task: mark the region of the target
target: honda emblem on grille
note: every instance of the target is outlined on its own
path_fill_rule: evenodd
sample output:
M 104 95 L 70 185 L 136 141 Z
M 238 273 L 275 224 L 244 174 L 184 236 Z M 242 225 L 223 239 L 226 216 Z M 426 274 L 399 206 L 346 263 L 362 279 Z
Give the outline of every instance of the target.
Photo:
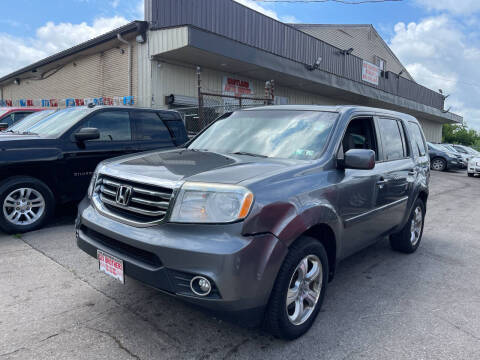
M 124 185 L 120 185 L 117 190 L 116 195 L 116 203 L 123 206 L 128 206 L 130 202 L 132 195 L 132 187 L 130 186 Z

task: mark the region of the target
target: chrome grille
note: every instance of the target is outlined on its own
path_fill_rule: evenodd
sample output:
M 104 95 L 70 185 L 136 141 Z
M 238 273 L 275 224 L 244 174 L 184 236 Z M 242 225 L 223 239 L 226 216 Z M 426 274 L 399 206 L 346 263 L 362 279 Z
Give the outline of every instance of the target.
M 127 180 L 119 179 L 104 175 L 100 175 L 95 187 L 100 200 L 107 209 L 114 214 L 127 220 L 146 224 L 151 223 L 158 223 L 164 219 L 168 211 L 173 190 L 161 187 L 139 183 Z M 117 201 L 117 194 L 122 185 L 131 188 L 131 195 L 127 204 L 123 205 Z

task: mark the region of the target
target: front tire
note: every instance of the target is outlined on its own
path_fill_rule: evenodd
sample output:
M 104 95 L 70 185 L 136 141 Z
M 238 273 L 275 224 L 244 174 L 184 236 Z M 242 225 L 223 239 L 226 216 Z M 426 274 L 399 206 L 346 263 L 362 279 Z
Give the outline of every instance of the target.
M 8 233 L 23 233 L 29 231 L 35 230 L 43 226 L 52 214 L 54 205 L 54 197 L 51 191 L 46 184 L 39 180 L 31 177 L 13 177 L 0 185 L 0 228 Z
M 446 171 L 447 169 L 447 161 L 441 158 L 436 158 L 432 160 L 431 167 L 433 170 L 440 171 Z
M 474 177 L 474 174 L 472 173 L 467 173 L 469 177 Z
M 329 267 L 327 254 L 322 244 L 317 240 L 303 235 L 291 246 L 277 277 L 266 312 L 266 327 L 275 337 L 287 340 L 293 340 L 303 335 L 309 330 L 316 318 L 323 302 L 328 281 Z
M 415 252 L 419 246 L 423 235 L 424 221 L 426 211 L 424 202 L 420 199 L 417 199 L 413 207 L 413 209 L 407 222 L 403 229 L 399 232 L 390 236 L 390 243 L 393 250 L 409 254 Z

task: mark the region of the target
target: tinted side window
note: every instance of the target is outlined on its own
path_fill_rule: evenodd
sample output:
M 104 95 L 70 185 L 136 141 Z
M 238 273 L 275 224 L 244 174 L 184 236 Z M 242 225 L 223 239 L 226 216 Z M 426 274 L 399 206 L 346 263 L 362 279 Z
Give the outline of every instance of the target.
M 384 160 L 388 161 L 401 159 L 405 157 L 407 152 L 404 148 L 404 145 L 400 126 L 401 126 L 397 120 L 389 119 L 379 119 L 379 129 L 381 134 L 383 146 L 384 154 Z
M 136 130 L 136 140 L 171 140 L 170 134 L 167 128 L 162 121 L 157 113 L 153 112 L 135 112 Z
M 409 123 L 410 132 L 412 136 L 412 145 L 414 149 L 415 154 L 419 154 L 420 156 L 424 156 L 426 153 L 426 148 L 422 132 L 418 124 L 410 122 Z
M 17 112 L 13 114 L 14 123 L 15 122 L 17 122 L 21 120 L 27 116 L 31 114 L 31 112 Z
M 88 127 L 97 128 L 100 133 L 100 138 L 92 141 L 128 141 L 132 139 L 129 113 L 126 111 L 104 111 L 94 114 L 85 124 L 84 122 L 83 127 Z

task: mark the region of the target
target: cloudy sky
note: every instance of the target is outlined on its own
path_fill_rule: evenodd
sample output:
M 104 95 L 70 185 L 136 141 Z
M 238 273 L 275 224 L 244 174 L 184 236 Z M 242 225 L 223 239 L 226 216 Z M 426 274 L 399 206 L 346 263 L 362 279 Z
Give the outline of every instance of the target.
M 447 107 L 464 116 L 469 126 L 480 130 L 480 56 L 480 0 L 408 0 L 358 5 L 345 5 L 333 2 L 307 4 L 303 3 L 274 3 L 249 0 L 235 0 L 270 16 L 286 22 L 321 23 L 370 23 L 374 25 L 417 81 L 434 90 L 442 89 L 448 94 Z M 8 2 L 9 9 L 0 13 L 0 76 L 76 44 L 82 42 L 135 19 L 143 19 L 143 0 L 45 0 L 41 1 L 17 0 Z M 0 0 L 0 4 L 8 1 Z

